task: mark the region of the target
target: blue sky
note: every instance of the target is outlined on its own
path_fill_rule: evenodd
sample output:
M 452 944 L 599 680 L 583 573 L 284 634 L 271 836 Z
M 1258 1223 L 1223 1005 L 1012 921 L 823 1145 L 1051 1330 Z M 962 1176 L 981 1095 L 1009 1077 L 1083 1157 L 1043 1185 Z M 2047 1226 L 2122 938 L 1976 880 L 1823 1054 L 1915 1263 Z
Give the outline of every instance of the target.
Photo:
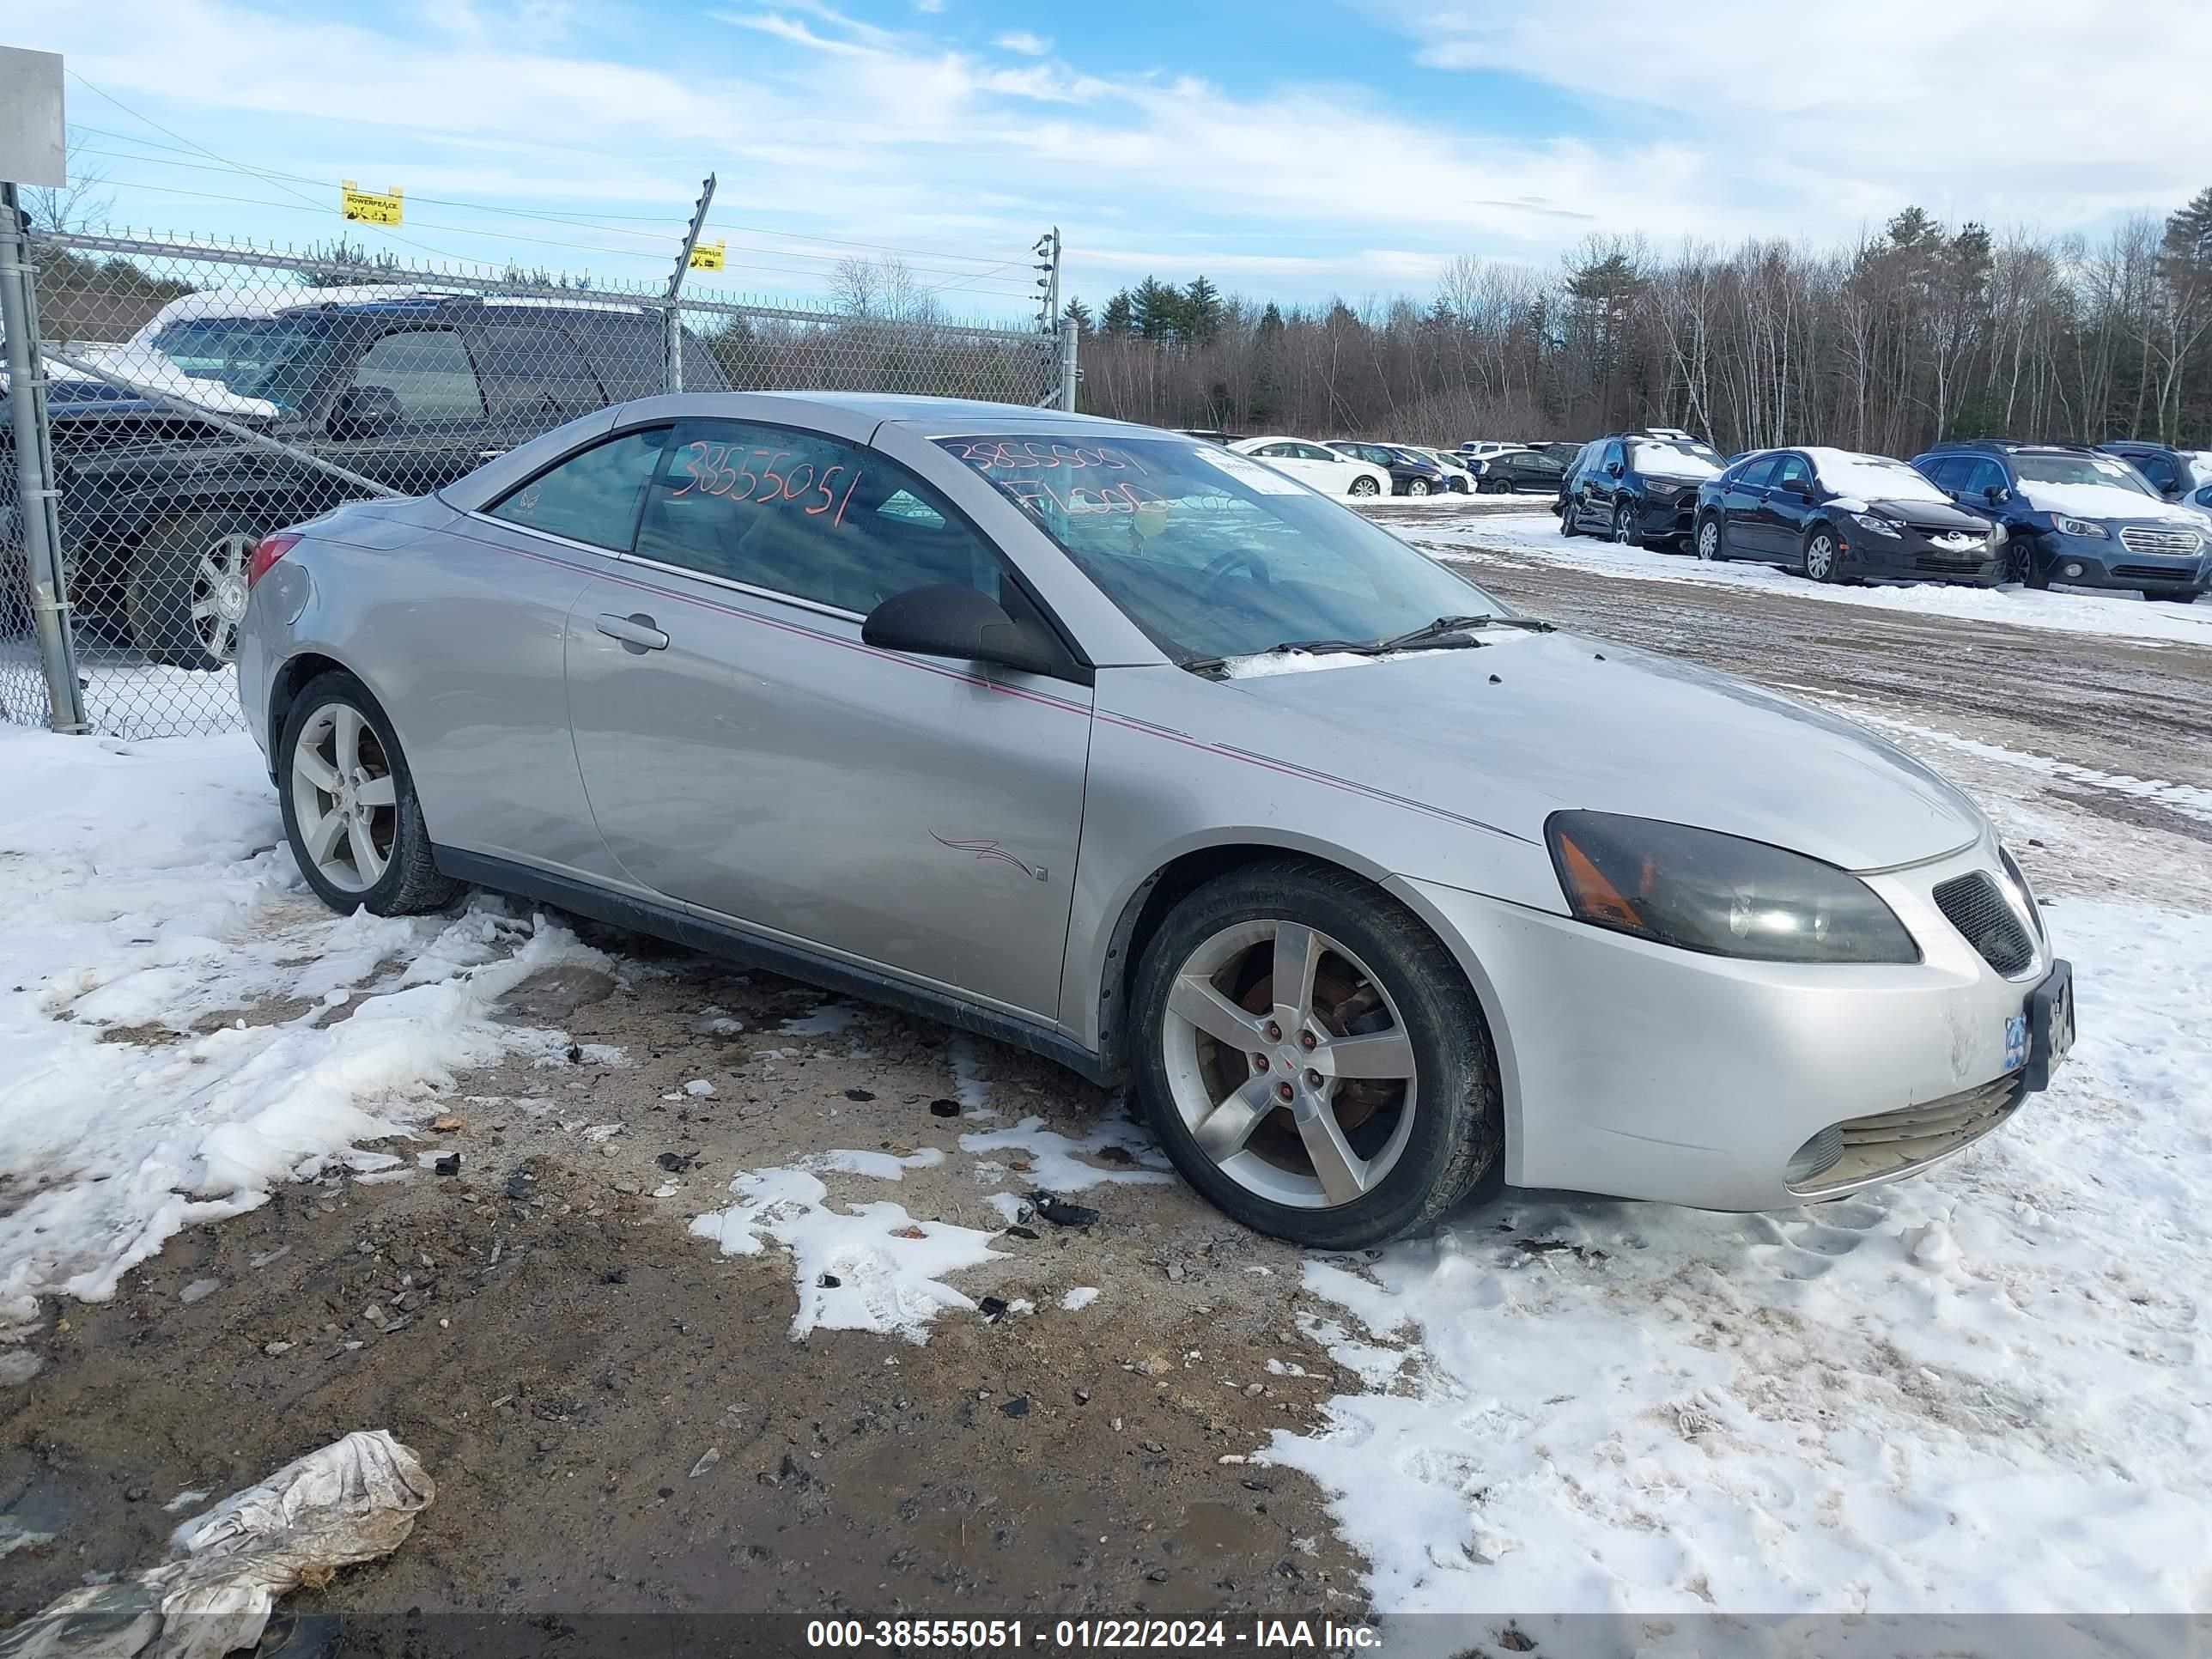
M 304 245 L 337 235 L 337 181 L 407 189 L 410 222 L 395 238 L 352 233 L 406 257 L 531 263 L 645 280 L 665 269 L 702 174 L 720 179 L 710 235 L 731 243 L 727 289 L 787 300 L 821 294 L 838 258 L 896 247 L 951 311 L 1007 316 L 1024 305 L 1029 242 L 1056 222 L 1068 242 L 1070 289 L 1093 301 L 1148 272 L 1288 301 L 1425 295 L 1457 254 L 1552 264 L 1590 234 L 1640 236 L 1655 247 L 1752 236 L 1846 240 L 1915 202 L 1950 220 L 2099 236 L 2131 212 L 2166 212 L 2212 178 L 2198 136 L 2212 128 L 2212 8 L 2197 0 L 2141 0 L 2120 28 L 2095 8 L 2055 0 L 1856 0 L 1793 11 L 1752 0 L 1381 3 L 1377 0 L 1143 0 L 1080 7 L 975 0 L 885 0 L 885 3 L 469 0 L 381 6 L 228 0 L 15 0 L 0 41 L 64 52 L 72 119 L 119 222 Z

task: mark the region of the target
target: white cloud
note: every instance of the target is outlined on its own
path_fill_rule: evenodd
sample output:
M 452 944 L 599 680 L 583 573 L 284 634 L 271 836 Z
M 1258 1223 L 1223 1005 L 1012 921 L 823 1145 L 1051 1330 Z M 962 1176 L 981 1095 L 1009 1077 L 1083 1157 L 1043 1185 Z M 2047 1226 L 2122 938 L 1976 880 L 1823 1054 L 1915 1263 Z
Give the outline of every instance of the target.
M 1777 10 L 1768 0 L 1704 0 L 1659 19 L 1643 0 L 1583 0 L 1568 9 L 1482 1 L 1414 12 L 1374 0 L 1374 21 L 1412 34 L 1416 62 L 1434 68 L 1499 71 L 1548 83 L 1585 100 L 1609 129 L 1660 117 L 1675 143 L 1707 163 L 1706 191 L 1681 200 L 1683 217 L 1698 222 L 1715 198 L 1757 204 L 1771 233 L 1832 234 L 1917 202 L 1948 219 L 2069 228 L 2143 209 L 2176 206 L 2203 183 L 2203 150 L 2176 137 L 2212 126 L 2212 87 L 2199 68 L 2212 58 L 2212 8 L 2197 0 L 2142 0 L 2123 15 L 2099 7 L 1998 0 L 1863 0 Z
M 1013 31 L 997 36 L 994 45 L 1004 50 L 1026 56 L 1041 57 L 1050 50 L 1051 41 L 1029 31 Z

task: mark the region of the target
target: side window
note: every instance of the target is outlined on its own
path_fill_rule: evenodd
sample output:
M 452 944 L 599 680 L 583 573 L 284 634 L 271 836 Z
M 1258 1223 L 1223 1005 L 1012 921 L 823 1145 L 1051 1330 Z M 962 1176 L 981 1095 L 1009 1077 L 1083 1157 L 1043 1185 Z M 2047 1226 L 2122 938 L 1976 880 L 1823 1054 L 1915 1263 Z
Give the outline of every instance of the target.
M 1813 472 L 1803 458 L 1792 454 L 1783 457 L 1773 479 L 1773 487 L 1784 489 L 1800 487 L 1810 489 L 1814 482 Z
M 1292 447 L 1295 453 L 1301 459 L 1333 462 L 1340 462 L 1346 459 L 1334 452 L 1314 445 L 1300 444 Z
M 1256 453 L 1262 456 L 1274 458 L 1293 458 L 1297 453 L 1295 446 L 1286 443 L 1262 446 Z
M 650 487 L 635 550 L 639 556 L 865 615 L 887 597 L 920 586 L 952 582 L 998 594 L 1000 567 L 994 550 L 951 514 L 934 490 L 902 467 L 872 451 L 814 434 L 722 421 L 680 422 Z
M 1963 457 L 1942 455 L 1919 469 L 1929 481 L 1945 490 L 1955 492 L 1963 489 L 1967 464 Z
M 630 433 L 605 441 L 568 459 L 518 489 L 488 509 L 489 516 L 612 550 L 627 552 L 635 532 L 642 494 L 655 471 L 670 432 L 665 427 Z
M 501 321 L 485 324 L 482 333 L 488 348 L 483 380 L 498 411 L 545 417 L 557 422 L 604 406 L 608 398 L 581 353 L 566 334 L 550 323 Z
M 1607 443 L 1602 453 L 1601 469 L 1608 469 L 1618 465 L 1625 465 L 1625 453 L 1624 446 L 1617 441 Z
M 1779 457 L 1766 457 L 1747 463 L 1736 475 L 1735 483 L 1739 487 L 1748 489 L 1762 489 L 1771 486 L 1780 465 Z
M 2008 488 L 2008 481 L 2003 470 L 1996 462 L 1985 459 L 1978 459 L 1970 463 L 1966 472 L 1964 488 L 1968 493 L 1981 495 L 1990 489 L 2003 489 Z
M 2154 488 L 2162 491 L 2179 489 L 2179 475 L 2172 459 L 2163 454 L 2146 453 L 2123 458 L 2131 461 L 2149 481 Z
M 351 384 L 357 387 L 379 386 L 390 390 L 398 401 L 403 419 L 410 423 L 437 423 L 483 418 L 485 409 L 473 364 L 457 330 L 433 327 L 386 334 L 370 346 L 356 368 Z

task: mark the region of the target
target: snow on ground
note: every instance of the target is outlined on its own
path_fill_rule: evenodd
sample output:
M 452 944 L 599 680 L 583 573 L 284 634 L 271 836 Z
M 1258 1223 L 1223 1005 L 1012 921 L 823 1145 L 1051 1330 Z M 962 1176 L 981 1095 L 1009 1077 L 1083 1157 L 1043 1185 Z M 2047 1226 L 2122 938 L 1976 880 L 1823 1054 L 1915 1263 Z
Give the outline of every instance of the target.
M 1929 583 L 1856 586 L 1820 584 L 1771 566 L 1739 562 L 1710 564 L 1686 555 L 1632 548 L 1589 537 L 1564 538 L 1549 512 L 1473 514 L 1457 524 L 1407 526 L 1400 533 L 1428 553 L 1448 561 L 1473 549 L 1496 549 L 1594 573 L 1638 580 L 1705 584 L 1778 591 L 1792 597 L 1842 605 L 2071 632 L 2106 635 L 2155 642 L 2183 642 L 2212 647 L 2212 599 L 2188 606 L 2145 601 L 2135 592 L 2036 591 L 2014 586 L 1990 589 Z
M 756 1255 L 771 1240 L 791 1252 L 799 1304 L 790 1333 L 795 1341 L 817 1328 L 849 1329 L 899 1335 L 917 1345 L 926 1341 L 927 1323 L 940 1311 L 975 1310 L 975 1302 L 943 1281 L 944 1275 L 992 1260 L 991 1233 L 931 1220 L 916 1221 L 896 1202 L 861 1203 L 842 1212 L 831 1206 L 824 1184 L 804 1169 L 775 1168 L 742 1173 L 730 1185 L 737 1203 L 692 1220 L 690 1232 L 714 1240 L 725 1255 Z M 831 1154 L 831 1158 L 864 1158 L 867 1154 Z
M 274 1184 L 346 1162 L 360 1171 L 392 1170 L 400 1159 L 352 1149 L 426 1121 L 453 1073 L 519 1051 L 559 1057 L 566 1038 L 488 1019 L 491 1000 L 529 975 L 562 960 L 605 964 L 565 932 L 484 900 L 452 918 L 337 918 L 307 891 L 285 850 L 276 803 L 256 750 L 244 734 L 134 746 L 0 726 L 0 911 L 9 921 L 0 937 L 0 1328 L 27 1320 L 50 1291 L 104 1300 L 125 1272 L 181 1229 L 257 1207 Z

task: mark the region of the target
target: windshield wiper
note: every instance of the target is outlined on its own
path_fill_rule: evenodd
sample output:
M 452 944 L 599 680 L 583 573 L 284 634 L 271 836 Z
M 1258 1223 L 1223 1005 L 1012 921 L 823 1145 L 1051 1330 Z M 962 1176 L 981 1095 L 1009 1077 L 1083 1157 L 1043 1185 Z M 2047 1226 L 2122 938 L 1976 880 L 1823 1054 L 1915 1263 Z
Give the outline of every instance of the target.
M 1491 627 L 1516 628 L 1534 631 L 1553 631 L 1552 624 L 1529 618 L 1487 614 L 1480 615 L 1442 617 L 1421 627 L 1375 643 L 1370 648 L 1377 652 L 1404 648 L 1417 645 L 1437 643 L 1450 635 Z

